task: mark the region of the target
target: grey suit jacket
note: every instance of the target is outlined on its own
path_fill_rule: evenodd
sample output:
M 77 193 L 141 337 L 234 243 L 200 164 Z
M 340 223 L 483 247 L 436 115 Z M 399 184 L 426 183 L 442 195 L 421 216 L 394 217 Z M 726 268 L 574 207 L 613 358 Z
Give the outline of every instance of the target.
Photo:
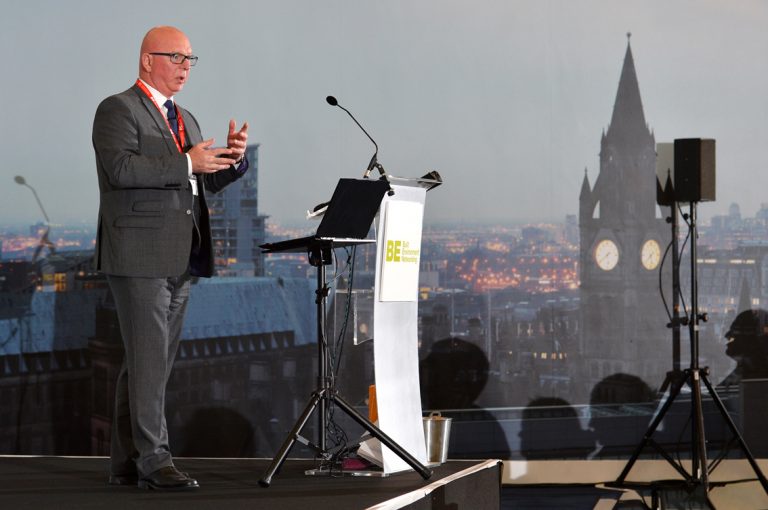
M 165 277 L 182 275 L 189 267 L 194 225 L 192 212 L 193 202 L 186 155 L 179 153 L 162 114 L 142 91 L 135 85 L 124 92 L 108 97 L 98 107 L 94 119 L 92 139 L 95 152 L 100 194 L 100 204 L 95 259 L 96 269 L 108 274 L 141 277 Z M 200 250 L 192 262 L 193 274 L 210 277 L 213 273 L 213 254 L 205 190 L 216 192 L 243 175 L 233 167 L 218 173 L 198 175 L 198 190 L 201 211 L 200 226 Z M 203 140 L 199 125 L 189 112 L 179 107 L 186 129 L 186 150 Z

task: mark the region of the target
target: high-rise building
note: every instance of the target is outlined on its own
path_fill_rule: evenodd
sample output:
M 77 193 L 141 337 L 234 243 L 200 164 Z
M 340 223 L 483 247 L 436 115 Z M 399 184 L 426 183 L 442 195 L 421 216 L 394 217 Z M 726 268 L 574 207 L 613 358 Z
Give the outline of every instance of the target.
M 246 152 L 250 168 L 244 177 L 233 183 L 218 194 L 211 194 L 207 199 L 209 209 L 216 270 L 219 276 L 264 276 L 264 257 L 259 246 L 265 242 L 265 221 L 267 216 L 258 214 L 258 156 L 260 143 L 247 146 Z

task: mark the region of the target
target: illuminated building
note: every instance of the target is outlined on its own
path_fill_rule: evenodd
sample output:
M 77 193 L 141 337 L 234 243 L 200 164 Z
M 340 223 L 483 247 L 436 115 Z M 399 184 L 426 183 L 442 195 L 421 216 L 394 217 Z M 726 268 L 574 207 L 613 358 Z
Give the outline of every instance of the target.
M 264 276 L 264 257 L 259 246 L 265 242 L 265 216 L 258 214 L 258 189 L 259 143 L 247 146 L 246 153 L 250 167 L 246 174 L 219 193 L 206 195 L 210 214 L 210 223 L 217 276 Z

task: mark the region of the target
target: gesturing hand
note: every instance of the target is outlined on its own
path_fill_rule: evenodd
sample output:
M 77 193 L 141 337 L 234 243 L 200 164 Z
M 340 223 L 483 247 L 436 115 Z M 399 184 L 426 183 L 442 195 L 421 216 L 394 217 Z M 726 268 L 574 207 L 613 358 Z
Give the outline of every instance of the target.
M 227 140 L 227 147 L 233 149 L 232 156 L 236 161 L 240 161 L 244 156 L 247 144 L 247 136 L 248 122 L 244 122 L 240 130 L 235 131 L 236 123 L 234 119 L 229 120 L 229 126 Z
M 234 155 L 235 150 L 228 148 L 213 148 L 214 139 L 212 138 L 194 145 L 187 153 L 191 160 L 193 173 L 214 173 L 221 170 L 225 170 L 235 163 L 238 156 Z

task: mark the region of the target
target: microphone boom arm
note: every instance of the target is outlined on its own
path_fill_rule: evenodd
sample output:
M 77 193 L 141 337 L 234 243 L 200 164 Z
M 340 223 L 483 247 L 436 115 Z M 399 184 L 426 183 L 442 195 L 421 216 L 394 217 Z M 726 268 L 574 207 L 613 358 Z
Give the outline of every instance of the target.
M 380 176 L 386 178 L 386 173 L 382 165 L 378 161 L 377 157 L 378 151 L 378 146 L 375 141 L 365 129 L 348 110 L 339 104 L 335 97 L 329 95 L 325 100 L 332 106 L 337 106 L 347 113 L 350 117 L 358 126 L 375 146 L 375 151 L 369 163 L 363 176 L 363 178 L 368 178 L 371 172 L 375 167 L 379 172 Z

